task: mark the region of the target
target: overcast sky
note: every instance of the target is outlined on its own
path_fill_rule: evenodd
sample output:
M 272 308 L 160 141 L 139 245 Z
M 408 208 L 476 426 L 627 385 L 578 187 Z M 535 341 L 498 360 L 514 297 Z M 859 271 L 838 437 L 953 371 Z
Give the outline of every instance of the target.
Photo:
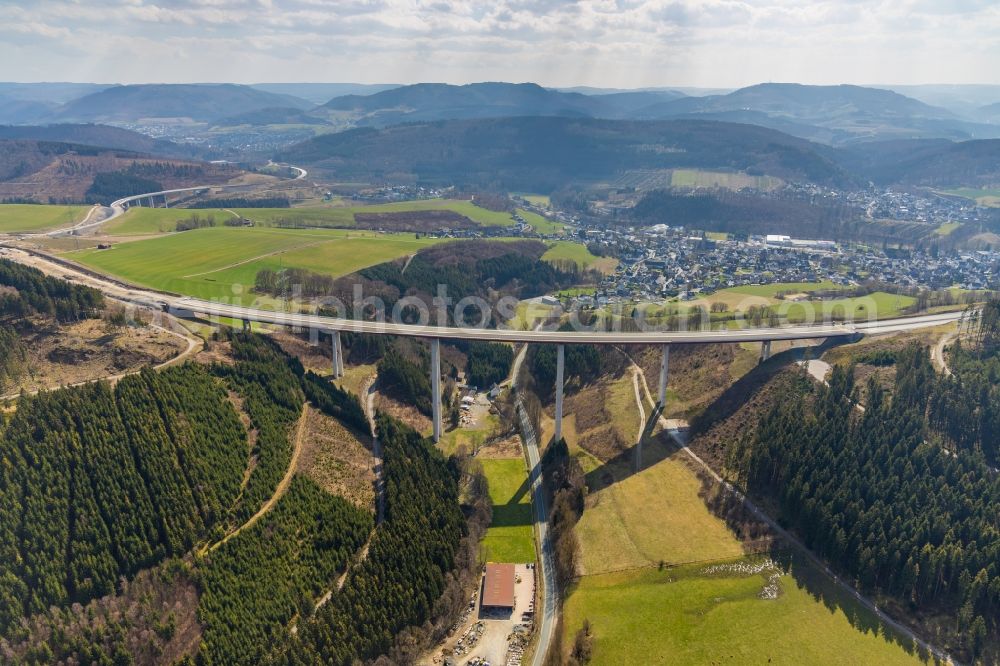
M 588 85 L 609 87 L 678 86 L 733 87 L 765 81 L 794 81 L 806 83 L 1000 83 L 1000 4 L 994 0 L 929 0 L 805 2 L 778 0 L 621 0 L 570 2 L 559 0 L 492 0 L 484 2 L 445 0 L 0 0 L 0 80 L 26 81 L 163 82 L 412 82 L 533 81 L 552 86 Z

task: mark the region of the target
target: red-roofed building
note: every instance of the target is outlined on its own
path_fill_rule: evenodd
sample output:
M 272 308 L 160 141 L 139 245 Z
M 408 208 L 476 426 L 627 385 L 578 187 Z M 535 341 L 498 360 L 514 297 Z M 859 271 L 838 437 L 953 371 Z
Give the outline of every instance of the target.
M 481 606 L 484 608 L 513 609 L 515 605 L 515 564 L 508 564 L 487 563 L 484 581 Z

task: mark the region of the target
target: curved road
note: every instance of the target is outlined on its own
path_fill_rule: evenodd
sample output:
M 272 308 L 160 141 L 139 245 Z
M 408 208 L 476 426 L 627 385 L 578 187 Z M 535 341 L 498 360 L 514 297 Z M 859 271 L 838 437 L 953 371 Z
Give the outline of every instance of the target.
M 961 312 L 853 323 L 709 331 L 647 331 L 643 332 L 587 331 L 560 332 L 556 331 L 441 327 L 361 321 L 248 308 L 156 292 L 126 285 L 122 282 L 103 278 L 85 269 L 40 253 L 33 253 L 43 265 L 60 266 L 63 274 L 70 273 L 117 298 L 144 306 L 279 325 L 361 333 L 401 335 L 415 337 L 491 341 L 517 343 L 522 342 L 604 344 L 685 344 L 723 342 L 727 343 L 809 339 L 850 336 L 860 333 L 889 333 L 957 321 L 963 316 Z M 122 198 L 110 203 L 111 215 L 92 222 L 93 211 L 77 226 L 44 234 L 51 236 L 76 233 L 102 224 L 123 214 L 130 203 L 149 197 L 229 186 L 204 185 L 142 194 Z M 307 170 L 287 164 L 276 164 L 297 171 L 296 180 L 305 178 Z
M 527 330 L 450 327 L 357 320 L 247 307 L 158 292 L 99 275 L 89 269 L 43 253 L 16 248 L 6 248 L 6 257 L 34 266 L 47 273 L 74 279 L 94 287 L 114 298 L 141 306 L 169 310 L 174 314 L 189 313 L 300 328 L 382 335 L 520 343 L 594 344 L 687 344 L 730 343 L 813 339 L 896 332 L 954 322 L 963 316 L 963 312 L 956 312 L 841 324 L 800 325 L 770 328 L 749 328 L 703 331 L 648 331 L 644 332 Z
M 72 235 L 101 225 L 124 214 L 128 210 L 129 204 L 148 198 L 190 192 L 194 192 L 216 188 L 223 189 L 231 187 L 246 187 L 242 185 L 235 185 L 217 184 L 171 189 L 124 197 L 112 202 L 109 206 L 95 205 L 84 219 L 76 225 L 68 228 L 56 230 L 37 235 L 54 237 L 66 235 Z M 287 168 L 297 173 L 292 180 L 302 180 L 309 174 L 305 169 L 288 164 L 274 164 L 279 166 Z M 91 220 L 98 209 L 102 209 L 105 214 L 96 220 Z

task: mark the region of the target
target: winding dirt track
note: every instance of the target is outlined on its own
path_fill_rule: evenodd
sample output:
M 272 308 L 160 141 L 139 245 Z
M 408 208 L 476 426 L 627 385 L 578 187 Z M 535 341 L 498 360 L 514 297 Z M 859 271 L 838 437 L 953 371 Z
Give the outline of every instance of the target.
M 216 549 L 241 532 L 255 524 L 260 518 L 267 514 L 276 503 L 286 492 L 296 471 L 303 444 L 307 413 L 309 408 L 309 403 L 305 402 L 298 421 L 292 456 L 287 469 L 285 475 L 276 487 L 275 492 L 261 507 L 257 512 L 242 525 L 208 548 L 209 552 Z
M 155 324 L 148 324 L 152 327 L 184 340 L 187 344 L 187 348 L 179 354 L 154 366 L 153 370 L 158 370 L 178 364 L 184 361 L 202 348 L 204 343 L 200 338 L 188 333 L 181 333 L 166 327 Z M 50 391 L 59 389 L 86 385 L 100 381 L 106 381 L 113 385 L 122 378 L 141 372 L 142 368 L 105 376 L 65 385 L 47 387 L 21 392 L 0 395 L 0 400 L 14 400 L 23 395 L 35 395 L 41 391 Z

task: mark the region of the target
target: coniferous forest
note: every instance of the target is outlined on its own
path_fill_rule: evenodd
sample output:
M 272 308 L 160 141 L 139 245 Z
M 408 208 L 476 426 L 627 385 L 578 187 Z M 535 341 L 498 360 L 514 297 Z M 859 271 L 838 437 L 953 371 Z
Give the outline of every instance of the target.
M 122 379 L 113 390 L 101 383 L 22 398 L 3 435 L 0 471 L 0 636 L 7 634 L 23 616 L 40 613 L 52 606 L 89 600 L 112 592 L 121 575 L 128 577 L 166 557 L 185 553 L 229 509 L 237 494 L 246 463 L 245 434 L 222 389 L 201 366 L 187 365 L 157 373 L 147 372 Z
M 366 559 L 350 572 L 341 590 L 307 622 L 301 626 L 289 650 L 274 655 L 273 662 L 283 664 L 328 664 L 347 665 L 371 659 L 389 652 L 397 635 L 407 627 L 419 627 L 432 620 L 437 600 L 446 590 L 446 573 L 455 567 L 456 552 L 465 529 L 465 521 L 458 502 L 458 472 L 429 442 L 414 431 L 381 414 L 376 423 L 383 446 L 386 495 L 386 519 L 375 532 Z
M 25 266 L 6 259 L 0 259 L 0 285 L 14 289 L 0 292 L 0 316 L 15 319 L 37 314 L 53 317 L 60 322 L 69 322 L 96 315 L 104 304 L 103 295 L 96 289 L 48 276 L 33 267 Z
M 1000 477 L 986 456 L 995 456 L 996 382 L 996 354 L 980 356 L 960 350 L 955 354 L 960 360 L 955 378 L 939 377 L 931 366 L 927 349 L 914 345 L 896 355 L 896 383 L 890 394 L 871 379 L 863 406 L 858 405 L 852 370 L 836 366 L 827 386 L 814 387 L 804 376 L 761 418 L 755 430 L 730 449 L 728 465 L 752 494 L 771 498 L 778 504 L 781 520 L 799 534 L 808 546 L 857 582 L 863 590 L 892 598 L 912 616 L 944 617 L 940 642 L 966 659 L 981 658 L 988 645 L 996 645 L 1000 624 Z M 963 401 L 968 419 L 946 418 L 947 409 Z
M 373 514 L 321 489 L 313 480 L 297 473 L 269 511 L 248 522 L 287 472 L 300 413 L 307 398 L 315 408 L 357 430 L 368 429 L 359 400 L 303 368 L 267 338 L 230 333 L 232 364 L 187 365 L 125 377 L 112 388 L 103 382 L 22 398 L 0 438 L 0 663 L 133 663 L 139 634 L 147 658 L 174 633 L 174 613 L 92 615 L 87 604 L 100 597 L 106 607 L 143 601 L 110 602 L 135 576 L 154 571 L 152 581 L 190 581 L 197 589 L 197 619 L 202 631 L 196 650 L 181 661 L 202 664 L 312 663 L 318 653 L 339 664 L 396 651 L 399 633 L 422 631 L 429 621 L 449 627 L 454 607 L 464 607 L 467 578 L 452 570 L 475 571 L 475 545 L 489 519 L 480 517 L 475 528 L 468 526 L 458 501 L 459 468 L 416 433 L 383 415 L 377 422 L 383 444 L 386 503 L 386 519 L 375 529 Z M 254 435 L 251 439 L 237 412 L 242 410 Z M 136 629 L 137 621 L 151 627 L 152 635 Z

